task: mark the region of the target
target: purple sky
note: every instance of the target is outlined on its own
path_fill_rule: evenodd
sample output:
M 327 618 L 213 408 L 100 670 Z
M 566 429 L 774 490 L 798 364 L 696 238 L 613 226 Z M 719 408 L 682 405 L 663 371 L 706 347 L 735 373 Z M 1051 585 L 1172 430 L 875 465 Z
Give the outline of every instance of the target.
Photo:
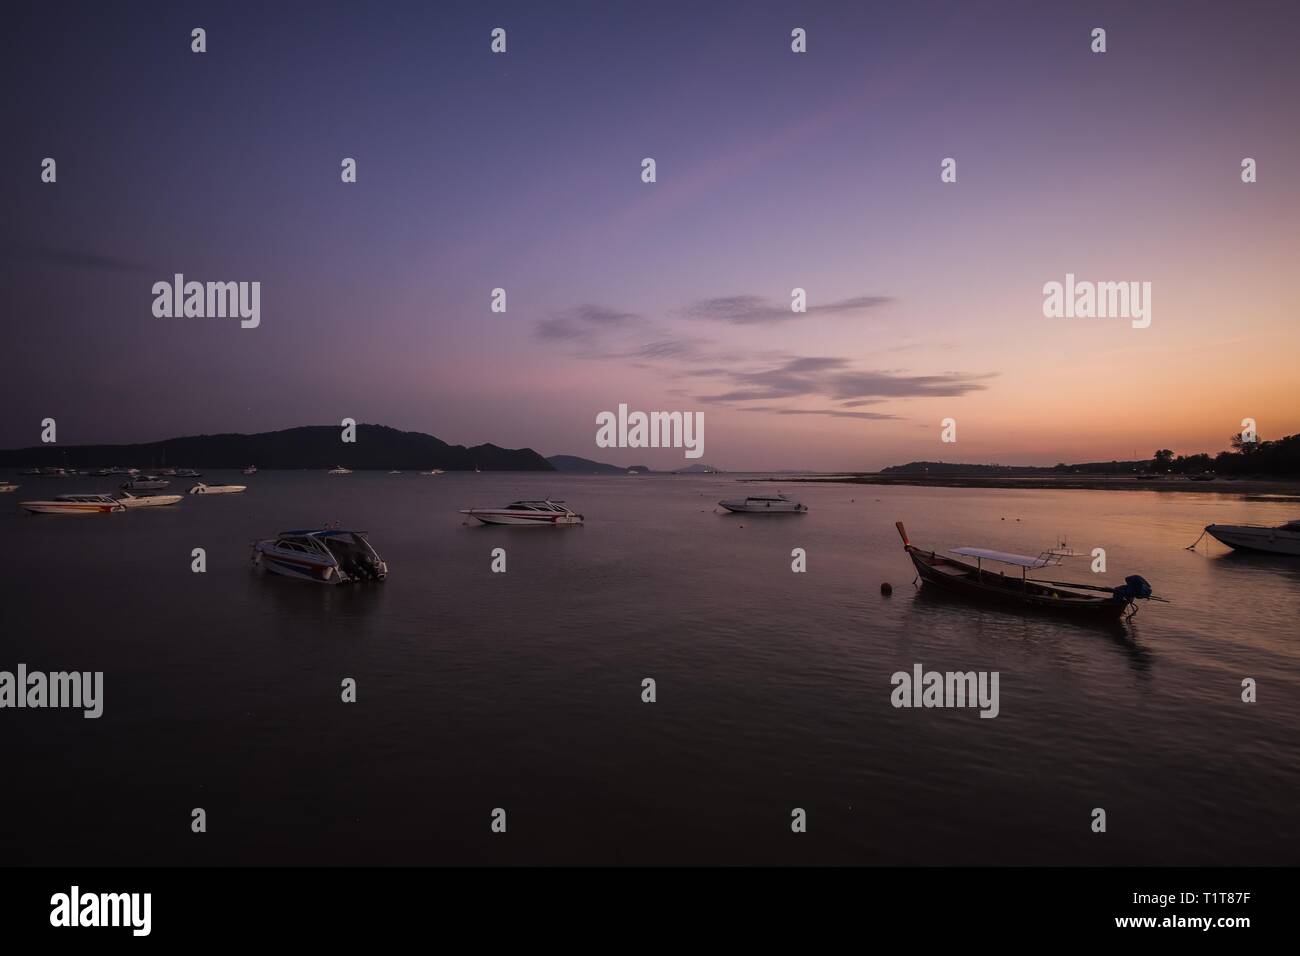
M 0 171 L 7 185 L 0 234 L 6 400 L 0 447 L 37 444 L 41 418 L 57 418 L 60 443 L 140 441 L 201 432 L 258 431 L 351 418 L 432 433 L 452 443 L 493 443 L 666 467 L 686 464 L 680 452 L 596 449 L 595 414 L 610 408 L 705 412 L 706 462 L 738 468 L 869 468 L 918 458 L 1039 463 L 1219 449 L 1250 415 L 1267 438 L 1300 430 L 1294 274 L 1300 217 L 1295 5 L 947 3 L 596 3 L 436 4 L 49 4 L 8 23 Z M 1138 331 L 1121 319 L 1044 319 L 1041 286 L 1069 272 L 1096 280 L 1153 282 L 1153 326 Z M 155 318 L 151 286 L 179 271 L 189 279 L 262 282 L 261 327 L 244 331 L 235 319 Z M 358 159 L 359 183 L 340 183 L 341 158 Z M 1243 156 L 1259 160 L 1259 183 L 1239 181 Z M 793 287 L 808 290 L 808 314 L 788 312 Z M 939 443 L 942 418 L 958 420 L 958 444 Z M 490 30 L 508 30 L 508 53 L 489 53 Z M 958 183 L 938 181 L 943 157 L 958 159 Z M 192 27 L 207 29 L 208 53 L 190 53 Z M 789 51 L 794 26 L 808 30 L 808 54 Z M 58 183 L 39 182 L 43 157 L 58 160 Z M 491 289 L 507 289 L 508 313 L 489 312 Z M 1107 28 L 1108 53 L 1089 52 L 1094 26 Z M 644 156 L 658 161 L 658 183 L 639 181 Z

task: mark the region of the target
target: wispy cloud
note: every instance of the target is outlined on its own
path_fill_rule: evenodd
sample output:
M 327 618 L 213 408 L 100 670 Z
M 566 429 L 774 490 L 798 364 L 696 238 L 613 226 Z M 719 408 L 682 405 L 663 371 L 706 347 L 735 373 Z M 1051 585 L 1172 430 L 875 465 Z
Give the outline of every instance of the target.
M 138 262 L 76 249 L 59 248 L 35 244 L 15 244 L 4 246 L 4 254 L 10 258 L 35 264 L 66 268 L 135 273 L 147 271 L 147 266 Z
M 898 416 L 884 413 L 843 411 L 838 409 L 818 409 L 784 408 L 769 406 L 750 406 L 740 407 L 741 411 L 758 412 L 788 416 L 820 416 L 866 420 L 898 420 Z
M 914 375 L 891 371 L 855 369 L 846 358 L 802 356 L 793 358 L 777 366 L 747 370 L 728 370 L 723 373 L 734 386 L 731 390 L 716 394 L 698 396 L 699 400 L 725 403 L 818 396 L 845 403 L 844 407 L 860 407 L 862 403 L 891 398 L 951 397 L 985 389 L 984 381 L 993 377 L 992 373 L 976 374 L 951 372 L 929 375 Z
M 882 411 L 865 411 L 866 407 L 893 400 L 960 396 L 985 389 L 996 373 L 944 372 L 920 375 L 906 369 L 864 368 L 847 358 L 755 349 L 747 344 L 739 349 L 722 347 L 715 340 L 681 333 L 669 323 L 652 321 L 636 313 L 597 305 L 581 305 L 536 322 L 536 335 L 545 341 L 565 348 L 583 360 L 623 361 L 638 369 L 653 368 L 669 378 L 724 387 L 708 394 L 698 389 L 691 395 L 696 401 L 777 415 L 813 415 L 864 420 L 893 420 L 899 416 Z M 755 295 L 706 299 L 685 310 L 695 317 L 744 326 L 782 321 L 794 314 L 785 306 L 775 305 Z M 873 308 L 891 299 L 881 296 L 861 296 L 811 308 L 809 312 L 846 313 Z M 825 403 L 827 408 L 805 407 Z M 886 346 L 881 353 L 896 350 Z
M 536 331 L 539 338 L 550 341 L 590 341 L 607 329 L 624 327 L 641 323 L 644 319 L 637 314 L 591 304 L 584 304 L 541 320 L 537 324 Z
M 690 318 L 717 321 L 739 325 L 769 324 L 807 317 L 809 315 L 840 315 L 865 311 L 894 301 L 892 297 L 877 295 L 862 295 L 824 304 L 809 304 L 805 313 L 793 312 L 789 302 L 780 303 L 755 295 L 744 294 L 700 300 L 682 309 L 682 314 Z

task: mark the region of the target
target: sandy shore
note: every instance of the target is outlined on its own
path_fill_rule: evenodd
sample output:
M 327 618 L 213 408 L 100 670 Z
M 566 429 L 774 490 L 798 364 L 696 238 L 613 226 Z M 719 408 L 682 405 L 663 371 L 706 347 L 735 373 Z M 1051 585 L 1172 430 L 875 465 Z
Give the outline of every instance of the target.
M 875 473 L 818 476 L 814 475 L 759 479 L 784 483 L 801 482 L 818 482 L 970 488 L 988 488 L 1054 490 L 1096 490 L 1212 493 L 1245 496 L 1300 496 L 1300 482 L 1280 479 L 1252 479 L 1197 481 L 1175 478 L 1140 481 L 1131 477 L 1090 476 L 1083 475 L 1036 478 L 1028 477 L 887 475 Z

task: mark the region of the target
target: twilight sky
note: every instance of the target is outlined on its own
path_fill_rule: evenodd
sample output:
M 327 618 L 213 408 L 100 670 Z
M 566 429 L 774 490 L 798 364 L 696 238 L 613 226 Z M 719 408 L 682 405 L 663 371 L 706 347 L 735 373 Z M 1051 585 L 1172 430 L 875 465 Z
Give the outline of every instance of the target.
M 1220 449 L 1248 415 L 1266 439 L 1300 431 L 1300 339 L 1294 279 L 1300 247 L 1300 9 L 1289 3 L 999 3 L 597 2 L 544 3 L 47 3 L 6 14 L 0 110 L 0 302 L 5 328 L 0 448 L 38 444 L 41 418 L 57 419 L 60 444 L 150 440 L 199 432 L 256 431 L 353 419 L 428 432 L 453 443 L 482 442 L 669 468 L 687 464 L 680 451 L 596 449 L 596 413 L 607 409 L 704 411 L 705 461 L 726 468 L 868 469 L 914 459 L 1044 464 Z M 261 281 L 261 327 L 241 330 L 237 319 L 154 317 L 152 285 L 179 272 L 191 280 Z M 1044 318 L 1042 286 L 1069 273 L 1088 280 L 1152 282 L 1152 326 L 1135 330 L 1126 318 Z M 207 29 L 208 53 L 190 53 L 190 29 Z M 508 53 L 489 52 L 491 29 L 507 29 Z M 358 183 L 339 182 L 342 158 L 357 159 Z M 807 29 L 808 53 L 790 52 L 791 28 Z M 1257 159 L 1259 182 L 1241 183 L 1241 158 Z M 940 420 L 957 419 L 957 444 L 940 443 Z M 492 288 L 507 289 L 508 313 L 489 311 Z M 940 183 L 942 158 L 957 159 L 958 182 Z M 42 158 L 57 159 L 57 184 L 40 182 Z M 1090 52 L 1090 30 L 1107 29 L 1107 53 Z M 807 314 L 790 312 L 792 288 L 807 290 Z M 642 157 L 656 158 L 658 182 L 641 182 Z

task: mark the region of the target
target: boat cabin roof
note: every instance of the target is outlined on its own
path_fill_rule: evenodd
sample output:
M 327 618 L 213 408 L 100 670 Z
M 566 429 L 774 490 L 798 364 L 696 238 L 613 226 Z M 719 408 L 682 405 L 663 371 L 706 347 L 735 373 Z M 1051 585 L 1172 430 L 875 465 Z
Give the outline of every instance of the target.
M 784 494 L 778 494 L 776 495 L 749 495 L 746 500 L 757 501 L 789 501 L 790 499 Z
M 996 561 L 1007 564 L 1027 568 L 1039 568 L 1048 566 L 1049 562 L 1042 557 L 1033 557 L 983 548 L 962 547 L 951 549 L 951 553 L 966 556 Z

